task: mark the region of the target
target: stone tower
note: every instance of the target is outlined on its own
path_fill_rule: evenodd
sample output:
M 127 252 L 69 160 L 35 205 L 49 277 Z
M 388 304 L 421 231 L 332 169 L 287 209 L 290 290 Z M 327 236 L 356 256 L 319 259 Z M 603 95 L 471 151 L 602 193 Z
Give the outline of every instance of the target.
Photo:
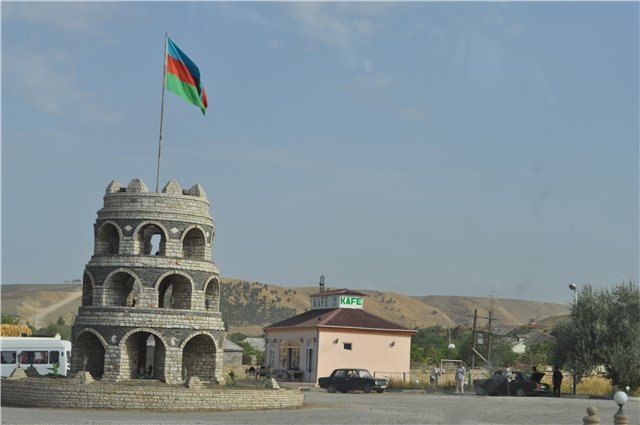
M 203 188 L 197 184 L 185 191 L 178 182 L 170 180 L 160 193 L 148 191 L 142 179 L 133 179 L 126 188 L 114 181 L 107 187 L 103 207 L 98 211 L 94 229 L 94 252 L 84 271 L 81 304 L 73 328 L 72 372 L 87 370 L 93 377 L 116 381 L 145 377 L 172 383 L 181 383 L 188 377 L 197 376 L 203 381 L 222 382 L 224 324 L 219 310 L 220 292 L 219 272 L 211 259 L 214 234 L 213 220 L 209 212 L 209 203 Z

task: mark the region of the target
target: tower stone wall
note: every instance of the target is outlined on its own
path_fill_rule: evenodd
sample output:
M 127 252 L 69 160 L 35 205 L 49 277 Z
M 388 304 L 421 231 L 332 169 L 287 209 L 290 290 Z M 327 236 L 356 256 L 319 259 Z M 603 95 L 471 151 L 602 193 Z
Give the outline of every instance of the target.
M 125 188 L 113 180 L 106 189 L 103 207 L 98 211 L 94 229 L 94 252 L 83 273 L 82 301 L 73 328 L 72 372 L 87 370 L 96 378 L 117 381 L 150 377 L 170 383 L 180 383 L 192 376 L 197 376 L 203 381 L 222 382 L 224 327 L 220 311 L 220 285 L 219 272 L 211 259 L 215 227 L 209 211 L 210 205 L 203 188 L 197 184 L 185 190 L 173 179 L 159 192 L 149 192 L 141 179 L 133 179 Z

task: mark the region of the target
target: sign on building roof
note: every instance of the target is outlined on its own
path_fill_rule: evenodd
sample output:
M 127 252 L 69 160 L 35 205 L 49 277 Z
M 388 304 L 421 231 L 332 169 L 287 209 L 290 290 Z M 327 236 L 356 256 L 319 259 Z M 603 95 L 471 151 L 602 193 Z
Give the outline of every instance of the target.
M 363 309 L 363 296 L 359 295 L 351 295 L 335 294 L 326 296 L 316 295 L 311 297 L 311 309 L 329 309 L 338 308 Z

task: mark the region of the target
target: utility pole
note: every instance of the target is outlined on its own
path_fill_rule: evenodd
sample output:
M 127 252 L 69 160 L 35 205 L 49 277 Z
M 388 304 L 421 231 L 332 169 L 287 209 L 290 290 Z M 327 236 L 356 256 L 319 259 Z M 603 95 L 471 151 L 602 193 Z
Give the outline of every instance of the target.
M 490 295 L 490 299 L 489 316 L 488 321 L 489 319 L 488 328 L 488 361 L 491 366 L 491 362 L 492 340 L 492 331 L 493 309 L 493 300 L 492 295 Z
M 491 334 L 490 332 L 491 326 L 489 326 L 489 329 L 481 330 L 477 329 L 477 318 L 484 319 L 491 321 L 493 316 L 492 315 L 492 311 L 489 312 L 489 316 L 478 316 L 476 307 L 474 310 L 473 332 L 472 355 L 472 368 L 476 367 L 475 366 L 475 357 L 476 355 L 491 368 L 490 355 L 489 353 L 488 359 L 480 353 L 477 349 L 477 338 L 479 334 L 483 336 L 481 345 L 487 344 L 486 340 L 484 336 L 488 335 L 489 338 Z
M 476 340 L 476 333 L 477 313 L 477 308 L 475 308 L 474 311 L 473 325 L 472 336 L 473 340 L 472 347 L 472 370 L 475 366 L 475 360 Z
M 476 340 L 476 334 L 477 312 L 477 308 L 475 308 L 474 311 L 473 327 L 472 336 L 472 362 L 471 369 L 469 372 L 469 386 L 471 386 L 472 379 L 471 377 L 472 371 L 475 367 L 475 362 Z

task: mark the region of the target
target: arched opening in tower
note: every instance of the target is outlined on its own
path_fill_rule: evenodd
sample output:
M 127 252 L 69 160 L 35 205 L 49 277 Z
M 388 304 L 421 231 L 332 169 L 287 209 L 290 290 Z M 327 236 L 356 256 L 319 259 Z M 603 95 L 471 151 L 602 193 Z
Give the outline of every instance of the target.
M 93 298 L 93 284 L 89 276 L 86 271 L 83 275 L 83 282 L 82 295 L 81 306 L 91 306 Z
M 165 377 L 164 373 L 166 356 L 166 348 L 160 338 L 150 332 L 140 331 L 129 335 L 125 343 L 125 352 L 121 361 L 121 366 L 125 376 L 129 379 L 156 379 L 164 381 Z
M 105 284 L 105 303 L 110 306 L 123 306 L 134 307 L 136 304 L 136 293 L 135 278 L 127 272 L 118 272 L 112 276 Z
M 205 237 L 201 229 L 193 228 L 188 231 L 183 240 L 183 258 L 186 258 L 204 260 L 205 258 Z
M 154 224 L 147 224 L 140 229 L 137 236 L 136 253 L 142 255 L 157 255 L 166 256 L 166 236 L 160 227 Z
M 100 340 L 95 334 L 90 331 L 84 331 L 76 339 L 73 345 L 72 356 L 72 374 L 83 370 L 89 372 L 94 379 L 101 379 L 104 374 L 105 348 Z
M 97 237 L 96 236 L 95 251 L 95 255 L 114 255 L 119 254 L 119 235 L 118 231 L 114 225 L 110 223 L 105 223 L 99 230 Z
M 214 278 L 207 283 L 205 294 L 205 306 L 206 310 L 213 311 L 219 311 L 220 295 L 220 290 L 219 283 L 218 279 Z
M 202 381 L 215 381 L 216 347 L 215 342 L 210 335 L 200 334 L 190 339 L 185 346 L 183 350 L 182 361 L 182 377 L 186 380 L 193 376 L 197 376 Z
M 159 295 L 159 300 L 158 304 L 159 308 L 176 309 L 191 309 L 191 297 L 192 289 L 190 280 L 184 276 L 176 274 L 174 274 L 164 278 L 161 282 L 158 289 Z

